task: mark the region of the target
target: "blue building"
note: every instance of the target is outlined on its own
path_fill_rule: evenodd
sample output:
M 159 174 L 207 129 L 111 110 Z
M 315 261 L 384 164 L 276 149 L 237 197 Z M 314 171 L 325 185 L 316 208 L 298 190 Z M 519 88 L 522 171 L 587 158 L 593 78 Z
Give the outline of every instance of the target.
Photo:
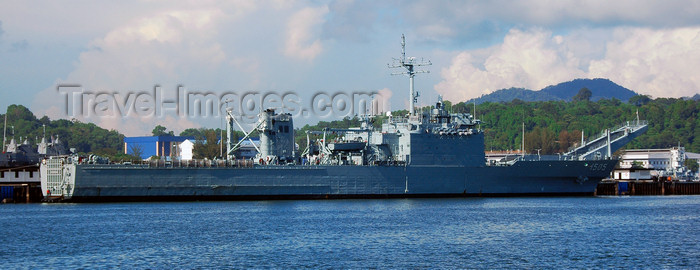
M 168 157 L 172 155 L 177 157 L 178 153 L 177 150 L 173 151 L 180 143 L 188 139 L 194 141 L 194 136 L 144 136 L 140 137 L 124 137 L 124 154 L 134 154 L 134 152 L 140 152 L 141 159 L 146 159 L 152 156 Z

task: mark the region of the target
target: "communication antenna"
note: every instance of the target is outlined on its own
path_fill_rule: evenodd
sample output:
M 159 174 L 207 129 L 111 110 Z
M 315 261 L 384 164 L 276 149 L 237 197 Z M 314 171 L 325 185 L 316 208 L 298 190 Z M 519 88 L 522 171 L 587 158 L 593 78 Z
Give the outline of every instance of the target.
M 401 58 L 399 59 L 393 58 L 392 64 L 388 64 L 388 68 L 404 68 L 407 70 L 404 72 L 399 72 L 390 74 L 393 75 L 408 75 L 409 79 L 409 112 L 411 116 L 415 116 L 415 104 L 419 95 L 419 93 L 414 90 L 414 78 L 415 74 L 420 73 L 430 73 L 426 70 L 414 70 L 414 67 L 419 66 L 427 66 L 432 64 L 430 60 L 424 61 L 421 57 L 421 61 L 416 61 L 416 57 L 406 57 L 405 52 L 405 37 L 402 33 L 402 43 L 401 41 L 402 49 Z

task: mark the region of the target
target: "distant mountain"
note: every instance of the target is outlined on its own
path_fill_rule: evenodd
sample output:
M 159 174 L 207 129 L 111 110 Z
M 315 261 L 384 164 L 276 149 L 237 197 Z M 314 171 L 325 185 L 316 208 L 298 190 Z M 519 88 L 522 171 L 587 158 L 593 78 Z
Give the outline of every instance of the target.
M 509 102 L 517 98 L 524 101 L 552 101 L 563 100 L 568 101 L 579 92 L 579 90 L 585 87 L 592 91 L 591 101 L 595 101 L 601 99 L 610 99 L 615 98 L 625 102 L 637 94 L 635 92 L 621 86 L 607 79 L 597 78 L 599 79 L 577 79 L 551 86 L 548 86 L 538 91 L 521 88 L 502 89 L 486 95 L 467 101 L 467 103 L 475 102 L 479 104 L 486 102 Z
M 521 88 L 511 88 L 505 89 L 498 90 L 490 94 L 482 96 L 478 98 L 470 100 L 466 103 L 471 103 L 475 102 L 479 104 L 486 102 L 492 102 L 496 103 L 503 102 L 509 102 L 515 99 L 519 99 L 525 101 L 542 101 L 561 100 L 563 99 L 553 95 L 545 92 L 537 91 Z
M 696 101 L 700 100 L 700 94 L 696 94 L 691 97 L 686 97 L 683 99 Z
M 591 100 L 595 101 L 603 98 L 608 99 L 614 98 L 625 101 L 638 94 L 613 82 L 607 79 L 598 78 L 596 79 L 578 79 L 568 82 L 561 83 L 553 86 L 548 86 L 539 91 L 553 95 L 565 100 L 569 100 L 579 92 L 579 90 L 585 87 L 592 91 L 592 95 Z

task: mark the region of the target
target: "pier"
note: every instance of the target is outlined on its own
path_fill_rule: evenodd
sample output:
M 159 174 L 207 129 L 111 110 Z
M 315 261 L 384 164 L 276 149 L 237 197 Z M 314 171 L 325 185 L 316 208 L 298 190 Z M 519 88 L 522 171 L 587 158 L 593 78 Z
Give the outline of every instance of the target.
M 30 165 L 32 166 L 24 166 L 13 168 L 6 168 L 0 169 L 0 203 L 23 203 L 40 202 L 43 198 L 40 181 L 38 166 Z
M 0 203 L 29 203 L 40 202 L 43 198 L 41 191 L 41 186 L 37 183 L 24 183 L 22 184 L 0 184 Z
M 700 195 L 700 182 L 684 182 L 674 181 L 670 182 L 632 181 L 612 181 L 610 182 L 602 182 L 598 184 L 595 195 L 599 196 L 604 195 L 655 195 Z

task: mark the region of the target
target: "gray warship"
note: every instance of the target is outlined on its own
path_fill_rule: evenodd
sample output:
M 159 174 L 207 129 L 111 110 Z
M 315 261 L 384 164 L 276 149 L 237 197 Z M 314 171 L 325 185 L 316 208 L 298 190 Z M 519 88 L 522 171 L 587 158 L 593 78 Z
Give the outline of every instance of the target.
M 232 135 L 236 118 L 230 111 L 227 115 L 227 158 L 220 160 L 151 161 L 144 164 L 106 164 L 97 158 L 64 157 L 44 159 L 41 166 L 42 193 L 46 199 L 53 201 L 229 200 L 286 199 L 368 198 L 453 197 L 468 196 L 593 195 L 598 183 L 609 175 L 619 160 L 611 154 L 648 129 L 646 122 L 638 120 L 625 123 L 618 128 L 606 130 L 602 135 L 562 155 L 513 155 L 496 160 L 485 157 L 484 134 L 480 127 L 481 122 L 469 113 L 448 113 L 440 97 L 432 109 L 417 113 L 414 109 L 417 95 L 413 88 L 414 67 L 421 65 L 403 54 L 398 64 L 405 68 L 410 79 L 410 109 L 407 115 L 389 117 L 379 128 L 374 128 L 369 117 L 365 117 L 360 127 L 345 129 L 326 129 L 315 134 L 307 134 L 307 149 L 301 153 L 295 150 L 293 118 L 290 114 L 267 109 L 260 113 L 255 128 L 261 136 L 256 158 L 246 160 L 236 159 L 233 154 L 242 141 L 249 139 L 247 135 L 235 144 Z M 323 136 L 312 144 L 310 135 Z M 337 134 L 333 140 L 329 140 L 331 134 Z

